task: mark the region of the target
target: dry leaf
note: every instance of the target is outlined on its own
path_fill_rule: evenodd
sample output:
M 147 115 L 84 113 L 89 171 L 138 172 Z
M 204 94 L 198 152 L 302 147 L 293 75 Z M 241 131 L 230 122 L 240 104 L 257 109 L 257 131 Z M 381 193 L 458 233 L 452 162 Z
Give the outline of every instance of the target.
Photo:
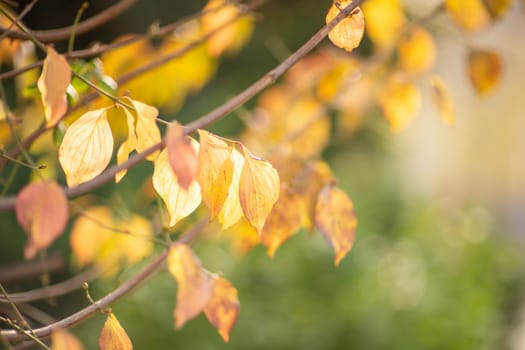
M 174 276 L 178 283 L 176 308 L 174 310 L 175 328 L 180 329 L 187 321 L 192 319 L 202 312 L 205 307 L 208 303 L 212 294 L 212 282 L 207 272 L 203 269 L 199 260 L 194 254 L 189 246 L 182 244 L 175 244 L 170 249 L 167 259 L 167 264 L 169 272 Z
M 335 252 L 335 258 L 334 260 L 336 267 L 352 247 L 354 241 L 357 222 L 352 201 L 348 197 L 343 191 L 331 184 L 326 186 L 320 191 L 316 207 L 315 218 L 315 225 L 322 234 L 325 239 L 333 248 Z
M 136 149 L 138 153 L 142 152 L 148 148 L 157 144 L 161 141 L 160 131 L 159 130 L 156 123 L 156 119 L 159 111 L 156 108 L 135 100 L 131 100 L 133 106 L 137 117 L 135 129 L 137 138 L 137 144 Z M 149 155 L 147 159 L 152 161 L 158 156 L 158 151 Z
M 406 34 L 402 36 L 398 44 L 398 55 L 400 64 L 402 69 L 408 72 L 415 73 L 421 73 L 426 71 L 431 68 L 435 61 L 436 57 L 436 49 L 432 35 L 425 29 L 419 26 L 413 26 Z
M 250 223 L 257 231 L 260 234 L 267 218 L 279 196 L 280 184 L 278 173 L 269 162 L 255 157 L 243 146 L 243 150 L 245 161 L 240 178 L 239 187 L 239 198 L 244 215 Z
M 68 185 L 71 187 L 92 179 L 101 173 L 110 162 L 113 150 L 113 138 L 107 117 L 107 108 L 95 109 L 84 114 L 71 125 L 66 131 L 59 149 L 59 161 L 66 175 Z
M 60 120 L 67 110 L 67 103 L 66 92 L 71 80 L 71 71 L 68 63 L 65 57 L 59 54 L 51 47 L 47 47 L 46 56 L 43 65 L 43 69 L 37 83 L 42 99 L 45 111 L 46 123 L 48 127 L 53 126 Z
M 52 344 L 50 350 L 84 350 L 83 346 L 78 339 L 65 329 L 59 328 L 51 331 L 51 342 Z
M 109 313 L 107 317 L 106 321 L 101 331 L 99 338 L 99 346 L 100 350 L 132 350 L 133 346 L 127 334 L 120 324 L 118 320 L 113 313 Z
M 230 159 L 233 163 L 233 171 L 231 183 L 226 198 L 223 203 L 222 207 L 217 217 L 223 229 L 226 229 L 239 221 L 243 215 L 243 211 L 241 205 L 239 195 L 239 189 L 240 179 L 245 161 L 243 156 L 234 147 L 232 150 Z
M 490 16 L 482 1 L 484 0 L 445 0 L 445 6 L 447 11 L 454 21 L 463 28 L 469 31 L 476 31 L 487 27 L 490 23 Z
M 362 6 L 366 21 L 366 31 L 367 35 L 370 39 L 377 47 L 382 48 L 393 46 L 397 40 L 406 22 L 406 18 L 402 7 L 398 0 L 366 0 Z
M 125 108 L 123 108 L 126 118 L 128 129 L 128 134 L 127 138 L 121 145 L 118 150 L 117 155 L 117 164 L 121 164 L 128 160 L 129 155 L 132 151 L 136 149 L 137 145 L 137 138 L 135 130 L 134 119 L 133 115 Z M 118 184 L 127 172 L 127 168 L 115 174 L 115 182 Z
M 470 80 L 476 91 L 479 95 L 485 95 L 493 91 L 500 82 L 502 73 L 502 61 L 500 55 L 496 52 L 484 50 L 473 50 L 469 53 L 468 60 L 468 71 Z
M 219 277 L 213 280 L 212 294 L 204 310 L 204 312 L 209 321 L 218 331 L 225 342 L 228 342 L 230 333 L 238 317 L 240 306 L 238 299 L 236 288 L 227 280 Z
M 165 138 L 167 154 L 169 163 L 177 179 L 179 184 L 184 190 L 188 190 L 189 186 L 195 181 L 197 172 L 198 160 L 195 150 L 192 145 L 191 140 L 184 132 L 184 127 L 176 122 L 174 122 L 169 125 Z
M 342 48 L 349 52 L 359 46 L 364 33 L 365 22 L 363 14 L 360 8 L 356 7 L 349 16 L 342 20 L 329 32 L 328 36 L 331 42 L 338 47 Z M 326 23 L 330 22 L 341 12 L 335 4 L 332 4 L 326 16 Z M 349 6 L 353 2 L 350 0 L 338 0 L 339 7 L 343 9 Z
M 17 220 L 20 225 L 27 233 L 29 239 L 24 250 L 24 255 L 26 259 L 30 259 L 39 251 L 47 248 L 63 231 L 67 223 L 69 214 L 67 198 L 62 188 L 54 181 L 49 180 L 36 183 L 32 183 L 24 187 L 17 195 L 15 208 Z
M 450 125 L 455 121 L 455 115 L 451 97 L 445 84 L 439 76 L 434 75 L 430 77 L 431 86 L 431 90 L 433 99 L 437 107 L 442 120 L 447 124 Z
M 378 101 L 384 115 L 394 132 L 399 132 L 408 127 L 419 110 L 421 106 L 421 94 L 415 85 L 408 81 L 399 80 L 394 78 L 387 85 L 380 95 Z

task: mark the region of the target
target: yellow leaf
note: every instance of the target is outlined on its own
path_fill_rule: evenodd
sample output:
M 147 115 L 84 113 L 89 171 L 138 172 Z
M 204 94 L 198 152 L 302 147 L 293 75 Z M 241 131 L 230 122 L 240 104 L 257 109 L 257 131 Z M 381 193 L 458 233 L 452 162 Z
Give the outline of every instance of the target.
M 129 155 L 132 151 L 136 149 L 137 145 L 137 138 L 135 130 L 134 119 L 133 115 L 125 108 L 122 108 L 125 112 L 128 129 L 128 134 L 127 138 L 121 145 L 118 150 L 117 155 L 117 164 L 121 164 L 128 160 Z M 127 172 L 127 168 L 115 174 L 115 182 L 119 183 L 122 178 L 124 177 Z
M 234 251 L 242 254 L 246 254 L 249 251 L 254 247 L 260 243 L 260 239 L 258 234 L 256 230 L 252 227 L 245 217 L 241 217 L 236 223 L 226 229 L 225 232 L 231 240 L 232 247 Z
M 366 21 L 366 31 L 369 38 L 377 47 L 382 48 L 388 47 L 394 45 L 406 22 L 406 18 L 403 9 L 398 0 L 366 0 L 362 6 Z
M 482 0 L 445 0 L 445 6 L 447 11 L 454 21 L 463 28 L 469 31 L 476 31 L 487 27 L 490 23 L 490 16 L 484 5 Z
M 483 0 L 483 2 L 489 12 L 493 18 L 498 18 L 502 16 L 506 13 L 507 13 L 509 9 L 512 4 L 512 0 Z
M 357 221 L 352 202 L 343 191 L 332 185 L 327 185 L 320 191 L 316 207 L 315 218 L 315 224 L 325 239 L 333 248 L 335 252 L 335 265 L 337 266 L 345 255 L 349 252 L 353 245 Z
M 39 251 L 45 249 L 57 238 L 61 235 L 66 226 L 69 214 L 67 198 L 61 187 L 54 181 L 50 180 L 36 183 L 32 183 L 24 187 L 17 195 L 15 207 L 17 221 L 23 229 L 27 232 L 29 240 L 24 249 L 24 254 L 26 259 L 30 259 Z
M 161 141 L 161 135 L 156 123 L 156 119 L 159 111 L 156 108 L 135 100 L 131 100 L 133 106 L 137 117 L 135 129 L 137 138 L 137 144 L 136 149 L 139 153 L 156 144 Z M 149 155 L 147 159 L 152 161 L 158 156 L 158 151 Z
M 263 227 L 268 216 L 279 196 L 280 184 L 278 173 L 269 162 L 263 160 L 255 157 L 243 146 L 243 150 L 245 161 L 240 177 L 239 188 L 239 198 L 244 215 L 250 223 L 257 231 L 260 234 Z
M 280 246 L 290 237 L 298 231 L 302 222 L 304 210 L 304 202 L 298 194 L 287 186 L 282 186 L 279 198 L 275 204 L 266 221 L 261 234 L 261 242 L 267 249 L 267 254 L 272 258 L 276 250 Z
M 51 336 L 51 350 L 84 350 L 83 346 L 78 339 L 65 329 L 60 328 L 52 331 Z
M 213 280 L 212 294 L 204 310 L 204 312 L 209 321 L 218 331 L 225 342 L 229 342 L 229 336 L 232 328 L 238 318 L 240 306 L 236 289 L 227 279 L 219 277 Z
M 408 127 L 419 110 L 421 105 L 421 96 L 419 91 L 413 83 L 396 79 L 392 79 L 387 85 L 380 95 L 378 101 L 384 115 L 394 132 L 399 132 Z
M 154 163 L 153 184 L 156 191 L 162 198 L 167 208 L 170 217 L 169 226 L 173 226 L 183 218 L 189 215 L 198 207 L 201 202 L 201 198 L 200 187 L 197 181 L 193 181 L 187 191 L 179 185 L 177 178 L 172 169 L 168 161 L 167 149 L 164 149 L 158 156 Z M 198 147 L 197 142 L 193 141 L 194 148 L 197 153 Z
M 95 109 L 84 114 L 78 119 L 67 129 L 59 149 L 59 161 L 66 175 L 68 185 L 71 187 L 90 180 L 100 174 L 110 162 L 113 150 L 113 138 L 107 117 L 107 112 L 108 108 Z
M 65 57 L 59 54 L 51 47 L 47 47 L 46 56 L 43 66 L 42 72 L 38 80 L 38 88 L 41 94 L 42 100 L 45 110 L 45 116 L 47 121 L 46 126 L 54 126 L 67 111 L 67 107 L 66 90 L 70 83 L 71 79 L 71 73 L 69 65 Z
M 200 149 L 198 158 L 197 180 L 200 184 L 203 202 L 210 208 L 210 215 L 211 219 L 215 218 L 221 210 L 228 195 L 232 180 L 234 169 L 234 163 L 232 159 L 232 145 L 228 145 L 225 141 L 210 133 L 204 130 L 198 130 L 200 138 Z
M 182 244 L 175 244 L 170 249 L 167 259 L 167 264 L 169 272 L 174 276 L 178 284 L 176 308 L 174 310 L 175 327 L 179 329 L 188 321 L 200 314 L 208 303 L 212 294 L 212 282 L 207 272 L 203 269 L 199 260 L 194 254 L 189 246 Z
M 189 186 L 196 180 L 196 176 L 198 163 L 197 155 L 192 145 L 191 140 L 184 132 L 183 126 L 176 122 L 172 122 L 167 129 L 165 140 L 168 159 L 170 165 L 177 179 L 179 184 L 184 190 L 188 190 Z
M 99 338 L 99 346 L 100 350 L 132 350 L 133 346 L 127 334 L 120 324 L 118 320 L 113 313 L 109 313 L 107 317 L 106 321 L 101 331 Z
M 427 30 L 419 26 L 413 26 L 406 34 L 402 36 L 398 44 L 398 55 L 401 68 L 408 72 L 415 73 L 421 73 L 426 71 L 431 68 L 435 61 L 436 55 L 436 50 L 433 38 Z
M 430 79 L 432 96 L 435 103 L 438 108 L 441 118 L 446 124 L 451 125 L 455 119 L 455 115 L 451 97 L 447 88 L 445 84 L 439 76 L 433 75 Z
M 474 87 L 476 92 L 480 95 L 485 95 L 493 91 L 500 82 L 502 73 L 502 61 L 498 53 L 492 51 L 480 50 L 473 50 L 469 53 L 468 60 L 468 71 L 470 80 Z
M 356 7 L 351 14 L 340 22 L 329 32 L 328 36 L 330 40 L 336 46 L 344 49 L 349 52 L 359 46 L 364 33 L 365 22 L 363 14 L 360 8 Z M 326 16 L 326 23 L 330 22 L 341 12 L 335 4 L 332 4 Z M 352 2 L 352 0 L 338 0 L 339 7 L 343 9 L 349 6 Z
M 243 215 L 243 211 L 241 205 L 239 195 L 239 187 L 242 170 L 245 162 L 244 158 L 234 147 L 232 150 L 230 159 L 233 164 L 233 172 L 231 181 L 226 198 L 223 203 L 217 218 L 223 229 L 226 229 L 239 221 Z

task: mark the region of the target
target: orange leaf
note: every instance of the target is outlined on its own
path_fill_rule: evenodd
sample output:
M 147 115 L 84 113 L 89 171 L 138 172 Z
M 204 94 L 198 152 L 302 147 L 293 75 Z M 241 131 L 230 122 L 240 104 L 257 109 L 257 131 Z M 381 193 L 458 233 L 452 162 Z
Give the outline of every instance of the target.
M 210 133 L 204 130 L 198 130 L 200 138 L 199 162 L 197 172 L 197 179 L 201 187 L 202 199 L 211 211 L 211 219 L 215 218 L 221 210 L 226 199 L 227 199 L 232 180 L 234 169 L 234 163 L 232 159 L 232 146 L 227 144 L 225 141 Z
M 427 30 L 419 26 L 415 26 L 408 31 L 400 40 L 398 44 L 398 54 L 401 67 L 407 72 L 416 73 L 421 73 L 429 69 L 434 64 L 436 57 L 436 50 L 433 38 Z
M 43 69 L 37 83 L 45 110 L 45 116 L 47 121 L 46 126 L 54 126 L 67 111 L 67 103 L 66 92 L 71 80 L 71 73 L 69 65 L 65 57 L 59 54 L 51 47 L 47 47 L 46 56 L 43 66 Z
M 51 344 L 52 342 L 51 350 L 84 350 L 83 346 L 78 339 L 65 329 L 59 328 L 60 329 L 53 330 L 51 334 Z
M 484 5 L 482 0 L 445 0 L 445 8 L 449 14 L 458 25 L 469 31 L 476 31 L 484 28 L 490 24 L 490 16 Z
M 107 113 L 108 107 L 86 112 L 67 129 L 59 149 L 59 161 L 66 175 L 68 185 L 71 187 L 92 179 L 101 173 L 110 162 L 113 150 L 113 138 L 107 117 Z
M 175 244 L 170 249 L 167 259 L 167 264 L 169 272 L 174 276 L 178 283 L 177 298 L 177 304 L 174 310 L 175 328 L 180 329 L 187 321 L 192 319 L 202 312 L 205 307 L 208 303 L 212 294 L 212 282 L 207 272 L 203 269 L 199 260 L 194 254 L 189 246 L 182 244 Z
M 348 197 L 343 191 L 330 184 L 324 187 L 319 194 L 315 214 L 315 224 L 325 239 L 333 248 L 335 252 L 335 265 L 337 266 L 353 245 L 357 223 L 352 201 Z
M 364 33 L 365 22 L 363 14 L 360 8 L 356 7 L 350 15 L 337 24 L 329 33 L 328 36 L 331 42 L 338 47 L 342 48 L 349 52 L 359 46 Z M 332 4 L 326 16 L 326 23 L 330 22 L 341 12 L 338 7 Z M 338 2 L 340 8 L 347 8 L 352 2 L 351 0 L 340 0 Z
M 191 139 L 185 135 L 183 127 L 179 123 L 175 122 L 169 125 L 165 138 L 167 153 L 169 163 L 172 169 L 175 174 L 179 184 L 184 190 L 188 190 L 189 186 L 193 183 L 196 177 L 198 161 L 196 152 L 192 146 Z
M 260 234 L 267 218 L 279 196 L 280 184 L 278 173 L 269 162 L 255 157 L 243 146 L 243 150 L 245 161 L 240 178 L 239 187 L 239 196 L 240 202 L 244 215 L 250 223 L 257 231 Z
M 225 342 L 229 342 L 229 335 L 238 317 L 240 307 L 236 288 L 227 280 L 223 278 L 215 278 L 213 281 L 213 286 L 211 298 L 204 309 L 204 312 L 209 321 L 218 331 Z
M 100 350 L 132 350 L 133 346 L 128 336 L 113 313 L 108 314 L 108 315 L 99 337 L 99 346 Z
M 20 225 L 28 234 L 29 240 L 24 249 L 24 254 L 26 259 L 30 259 L 39 251 L 47 248 L 62 232 L 67 224 L 68 216 L 68 205 L 66 195 L 60 186 L 52 180 L 35 183 L 32 183 L 23 188 L 17 196 L 15 209 L 17 220 Z
M 455 116 L 454 110 L 451 98 L 446 85 L 439 76 L 433 75 L 431 78 L 432 96 L 435 103 L 438 108 L 441 118 L 446 124 L 450 125 L 454 122 Z
M 496 88 L 500 81 L 502 73 L 502 61 L 498 53 L 491 51 L 473 50 L 469 53 L 468 60 L 468 69 L 470 81 L 479 95 L 486 95 Z

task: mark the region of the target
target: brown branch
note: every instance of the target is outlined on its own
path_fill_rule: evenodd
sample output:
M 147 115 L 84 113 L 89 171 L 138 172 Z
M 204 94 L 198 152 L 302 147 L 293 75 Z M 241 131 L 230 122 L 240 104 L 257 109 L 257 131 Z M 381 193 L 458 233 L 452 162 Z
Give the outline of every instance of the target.
M 0 41 L 4 39 L 4 38 L 8 36 L 12 29 L 12 28 L 16 26 L 17 21 L 21 21 L 31 10 L 34 6 L 38 0 L 33 0 L 32 2 L 28 4 L 18 16 L 15 21 L 12 22 L 0 36 Z
M 0 267 L 0 283 L 10 283 L 17 281 L 24 280 L 41 274 L 47 272 L 52 272 L 62 270 L 66 264 L 63 256 L 59 254 L 53 254 L 41 259 L 19 263 L 13 266 L 4 266 Z
M 75 31 L 76 35 L 80 35 L 92 30 L 100 26 L 114 18 L 133 5 L 137 0 L 121 0 L 120 2 L 104 10 L 100 13 L 86 20 L 79 23 L 78 24 Z M 66 27 L 48 30 L 36 30 L 32 32 L 39 41 L 47 43 L 70 39 L 69 38 L 75 26 L 68 26 Z M 0 33 L 8 33 L 7 36 L 14 39 L 22 39 L 27 40 L 32 38 L 28 34 L 20 31 L 11 31 L 7 28 L 0 27 Z

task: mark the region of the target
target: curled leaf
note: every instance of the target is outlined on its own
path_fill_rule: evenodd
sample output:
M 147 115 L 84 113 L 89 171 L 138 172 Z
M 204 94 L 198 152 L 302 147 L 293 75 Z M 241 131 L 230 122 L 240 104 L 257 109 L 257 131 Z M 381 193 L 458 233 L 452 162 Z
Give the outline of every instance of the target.
M 363 14 L 360 8 L 356 7 L 350 15 L 341 21 L 329 32 L 328 36 L 330 40 L 336 46 L 344 49 L 349 52 L 359 46 L 364 33 L 365 22 Z M 339 8 L 344 8 L 350 5 L 353 2 L 350 0 L 343 0 L 338 1 L 339 9 L 335 4 L 332 4 L 326 16 L 326 23 L 330 22 L 341 12 Z
M 431 78 L 432 96 L 435 103 L 437 107 L 442 120 L 447 124 L 450 125 L 454 122 L 455 116 L 452 100 L 448 91 L 447 87 L 443 81 L 439 76 L 433 75 Z
M 125 331 L 122 327 L 118 320 L 113 313 L 109 313 L 107 317 L 106 321 L 101 331 L 98 342 L 100 350 L 132 350 L 133 346 L 130 339 Z
M 182 126 L 175 122 L 168 127 L 165 139 L 168 158 L 169 163 L 177 179 L 179 184 L 184 190 L 188 190 L 189 186 L 195 181 L 196 177 L 198 161 L 197 159 L 197 155 L 189 137 L 187 137 Z
M 228 342 L 230 333 L 238 317 L 240 306 L 238 299 L 236 288 L 227 280 L 219 277 L 213 280 L 212 294 L 204 310 L 204 312 L 209 321 L 218 331 L 225 342 Z
M 500 82 L 503 68 L 502 60 L 499 54 L 493 51 L 481 50 L 473 50 L 469 53 L 468 60 L 468 71 L 470 80 L 476 91 L 480 95 L 485 95 L 493 91 Z
M 51 350 L 84 350 L 83 346 L 78 339 L 69 332 L 63 328 L 59 328 L 52 331 L 51 336 Z
M 239 221 L 243 215 L 243 211 L 241 205 L 239 195 L 239 187 L 241 174 L 245 161 L 243 156 L 234 147 L 232 150 L 230 159 L 233 164 L 233 171 L 231 183 L 226 197 L 217 218 L 223 229 L 226 229 Z

